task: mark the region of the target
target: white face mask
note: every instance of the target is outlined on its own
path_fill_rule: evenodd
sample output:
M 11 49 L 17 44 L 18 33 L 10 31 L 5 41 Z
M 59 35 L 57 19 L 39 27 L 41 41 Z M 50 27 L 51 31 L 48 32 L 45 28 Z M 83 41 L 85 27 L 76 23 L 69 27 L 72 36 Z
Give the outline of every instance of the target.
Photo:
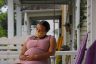
M 46 32 L 37 32 L 36 30 L 36 36 L 39 37 L 44 37 L 46 34 Z

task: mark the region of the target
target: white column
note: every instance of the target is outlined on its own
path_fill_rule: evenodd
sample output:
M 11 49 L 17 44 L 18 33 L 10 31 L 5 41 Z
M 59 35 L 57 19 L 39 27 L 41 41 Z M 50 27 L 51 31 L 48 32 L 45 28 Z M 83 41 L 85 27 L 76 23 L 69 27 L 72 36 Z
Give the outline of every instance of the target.
M 28 16 L 27 19 L 28 17 L 27 26 L 27 34 L 30 35 L 31 33 L 31 26 Z
M 30 30 L 31 28 L 29 20 L 27 13 L 28 12 L 25 12 L 24 21 L 24 30 L 25 34 L 23 35 L 30 35 L 31 31 Z
M 87 11 L 88 9 L 87 13 L 88 12 L 87 17 L 88 25 L 87 23 L 88 28 L 87 28 L 89 33 L 88 36 L 88 42 L 87 47 L 89 47 L 94 41 L 95 39 L 96 41 L 96 0 L 88 0 L 87 4 L 88 2 L 87 8 L 88 6 Z
M 77 36 L 77 50 L 79 48 L 80 44 L 80 28 L 78 28 L 78 26 L 80 22 L 80 0 L 76 0 L 76 14 L 75 19 L 76 17 L 75 21 L 76 19 L 76 24 Z
M 92 11 L 91 7 L 92 9 L 91 3 L 92 1 L 91 0 L 87 0 L 87 31 L 88 33 L 89 31 L 88 36 L 87 48 L 90 47 L 91 43 L 92 45 L 92 21 L 91 23 L 92 19 Z
M 25 11 L 24 18 L 24 31 L 22 31 L 23 34 L 21 35 L 27 35 L 27 24 L 28 18 L 27 17 L 27 13 Z
M 13 4 L 13 0 L 7 0 L 8 2 L 8 38 L 10 38 L 14 37 L 14 11 Z
M 22 15 L 20 9 L 21 9 L 20 6 L 17 5 L 16 8 L 16 36 L 22 36 L 22 16 L 21 18 Z
M 75 42 L 74 44 L 75 40 L 74 41 L 75 37 L 75 1 L 73 4 L 73 8 L 72 12 L 73 10 L 72 15 L 72 19 L 73 17 L 72 22 L 72 50 L 75 50 L 74 45 L 75 47 Z
M 95 39 L 96 41 L 96 0 L 91 0 L 92 2 L 91 6 L 92 4 L 92 22 L 91 20 L 92 24 L 92 43 L 93 43 Z
M 61 6 L 64 8 L 62 8 L 63 12 L 62 11 L 63 15 L 63 20 L 62 20 L 64 23 L 65 26 L 65 23 L 68 21 L 66 20 L 67 18 L 68 6 L 66 5 Z M 66 46 L 66 30 L 64 26 L 64 46 L 65 44 Z

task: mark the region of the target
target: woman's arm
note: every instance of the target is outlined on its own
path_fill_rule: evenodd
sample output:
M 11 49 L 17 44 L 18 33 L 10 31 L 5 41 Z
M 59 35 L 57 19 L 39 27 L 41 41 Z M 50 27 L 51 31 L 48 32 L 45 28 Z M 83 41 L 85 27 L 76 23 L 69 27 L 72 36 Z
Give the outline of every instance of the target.
M 43 60 L 47 59 L 51 56 L 55 54 L 56 46 L 56 39 L 52 37 L 50 37 L 50 46 L 48 52 L 47 52 L 40 54 L 35 54 L 32 56 L 26 56 L 29 58 L 26 60 L 32 60 L 30 61 L 35 60 Z
M 25 51 L 27 50 L 26 46 L 26 42 L 25 42 L 22 47 L 21 50 L 21 52 L 19 58 L 21 60 L 26 60 L 26 55 L 24 55 Z

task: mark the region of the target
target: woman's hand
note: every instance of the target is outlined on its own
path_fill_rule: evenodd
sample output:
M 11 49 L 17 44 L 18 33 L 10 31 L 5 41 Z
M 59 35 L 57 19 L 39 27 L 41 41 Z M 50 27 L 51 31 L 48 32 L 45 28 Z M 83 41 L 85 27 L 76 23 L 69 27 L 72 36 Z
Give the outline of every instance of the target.
M 27 62 L 28 61 L 32 61 L 34 56 L 33 55 L 29 55 L 27 56 L 26 57 Z
M 20 60 L 26 60 L 26 59 L 28 55 L 21 55 L 20 58 Z
M 37 56 L 37 54 L 33 54 L 35 55 L 28 55 L 26 58 L 27 62 L 28 61 L 36 60 Z

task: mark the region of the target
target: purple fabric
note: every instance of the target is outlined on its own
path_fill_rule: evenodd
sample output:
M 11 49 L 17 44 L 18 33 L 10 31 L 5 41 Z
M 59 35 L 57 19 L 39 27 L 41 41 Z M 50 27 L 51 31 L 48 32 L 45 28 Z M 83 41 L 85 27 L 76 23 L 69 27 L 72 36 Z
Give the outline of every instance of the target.
M 86 34 L 81 43 L 80 48 L 79 48 L 77 53 L 76 58 L 75 64 L 82 64 L 82 63 L 84 56 L 86 48 L 87 38 L 88 38 L 88 34 Z
M 85 63 L 88 64 L 96 64 L 96 39 L 93 44 L 89 47 L 86 55 Z

